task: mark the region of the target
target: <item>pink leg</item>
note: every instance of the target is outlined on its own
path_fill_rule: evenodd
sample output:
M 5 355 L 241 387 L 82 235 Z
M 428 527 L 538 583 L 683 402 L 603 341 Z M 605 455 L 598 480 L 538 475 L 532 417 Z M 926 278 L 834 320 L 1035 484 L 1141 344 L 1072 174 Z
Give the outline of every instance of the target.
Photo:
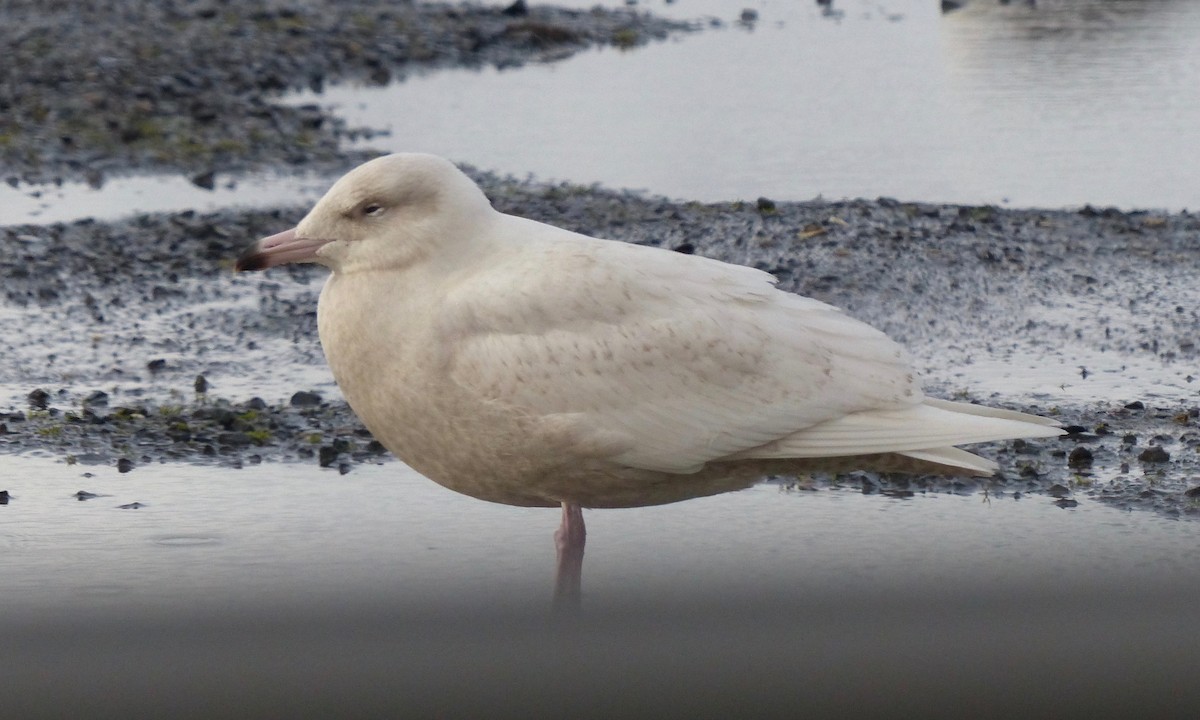
M 581 507 L 575 503 L 562 502 L 562 523 L 554 535 L 557 553 L 557 566 L 554 602 L 555 609 L 578 609 L 581 604 L 582 565 L 586 538 L 586 531 Z

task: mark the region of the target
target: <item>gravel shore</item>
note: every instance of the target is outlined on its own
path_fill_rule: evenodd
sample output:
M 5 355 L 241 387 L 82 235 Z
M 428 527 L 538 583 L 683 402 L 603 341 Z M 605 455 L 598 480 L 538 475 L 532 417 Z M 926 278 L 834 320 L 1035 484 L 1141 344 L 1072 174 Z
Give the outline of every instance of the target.
M 1129 360 L 1129 367 L 1160 367 L 1169 381 L 1197 374 L 1200 303 L 1190 271 L 1200 216 L 1093 209 L 1045 211 L 938 205 L 894 201 L 685 203 L 585 186 L 544 184 L 471 170 L 498 208 L 589 234 L 702 254 L 771 271 L 784 287 L 840 306 L 909 346 L 930 379 L 930 393 L 1057 416 L 1072 432 L 1061 440 L 996 444 L 979 450 L 1002 461 L 1004 476 L 982 485 L 938 478 L 890 478 L 861 472 L 827 481 L 861 484 L 864 492 L 1046 493 L 1065 506 L 1087 498 L 1179 516 L 1200 517 L 1200 399 L 1193 389 L 1083 401 L 1048 392 L 1020 398 L 979 394 L 954 379 L 953 366 L 972 364 L 974 353 L 1078 366 L 1079 382 L 1088 382 L 1088 364 L 1098 353 Z M 236 467 L 268 461 L 317 462 L 349 473 L 356 462 L 378 462 L 387 457 L 331 388 L 318 386 L 324 370 L 314 325 L 322 269 L 292 266 L 264 276 L 233 277 L 232 260 L 251 240 L 293 225 L 308 208 L 285 209 L 137 216 L 109 224 L 91 221 L 0 228 L 1 316 L 10 330 L 0 341 L 0 449 L 135 471 L 161 461 L 213 462 Z M 595 44 L 630 46 L 686 28 L 630 12 L 572 12 L 536 7 L 519 16 L 482 8 L 357 0 L 327 14 L 311 3 L 121 2 L 83 4 L 12 2 L 0 9 L 0 35 L 18 61 L 0 65 L 0 176 L 15 184 L 81 177 L 100 185 L 110 174 L 171 171 L 196 176 L 251 167 L 344 170 L 362 158 L 337 149 L 350 130 L 316 108 L 287 108 L 270 102 L 281 91 L 346 79 L 383 83 L 412 72 L 450 65 L 515 65 L 558 57 Z
M 352 0 L 338 3 L 205 0 L 114 0 L 77 2 L 15 0 L 0 5 L 0 43 L 7 57 L 0 65 L 0 178 L 9 182 L 40 183 L 79 178 L 100 186 L 107 176 L 135 171 L 182 171 L 202 182 L 213 173 L 252 169 L 312 168 L 315 163 L 346 164 L 338 141 L 361 131 L 348 127 L 316 106 L 288 107 L 271 102 L 286 91 L 321 88 L 328 80 L 383 85 L 414 73 L 449 67 L 512 67 L 562 58 L 598 44 L 628 49 L 688 27 L 634 11 L 572 11 L 535 3 L 523 9 L 382 0 Z

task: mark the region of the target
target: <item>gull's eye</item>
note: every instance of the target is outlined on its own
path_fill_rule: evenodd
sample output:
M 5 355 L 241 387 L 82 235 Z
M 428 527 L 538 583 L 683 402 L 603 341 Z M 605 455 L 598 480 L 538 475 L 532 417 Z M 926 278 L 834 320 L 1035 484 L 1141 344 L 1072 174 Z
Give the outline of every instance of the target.
M 363 216 L 373 217 L 381 215 L 384 210 L 384 206 L 374 203 L 364 205 L 361 212 Z

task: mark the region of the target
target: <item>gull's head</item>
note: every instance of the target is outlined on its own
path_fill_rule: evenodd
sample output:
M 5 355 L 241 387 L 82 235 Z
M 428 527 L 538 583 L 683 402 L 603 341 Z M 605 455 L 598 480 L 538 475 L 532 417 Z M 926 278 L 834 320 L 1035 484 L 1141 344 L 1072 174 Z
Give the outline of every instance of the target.
M 315 262 L 344 273 L 366 270 L 401 268 L 430 257 L 434 253 L 469 241 L 476 233 L 471 232 L 494 211 L 476 184 L 447 160 L 428 154 L 400 153 L 373 159 L 340 178 L 295 228 L 259 240 L 239 257 L 235 265 L 237 271 L 260 270 L 286 263 Z

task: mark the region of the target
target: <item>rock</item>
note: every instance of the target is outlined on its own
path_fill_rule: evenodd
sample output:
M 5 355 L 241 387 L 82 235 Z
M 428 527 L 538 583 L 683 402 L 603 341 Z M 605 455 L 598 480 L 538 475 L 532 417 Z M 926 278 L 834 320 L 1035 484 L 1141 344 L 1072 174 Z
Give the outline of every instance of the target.
M 501 10 L 501 14 L 511 17 L 523 17 L 528 15 L 528 8 L 525 0 L 515 0 L 515 2 Z
M 225 432 L 218 434 L 217 439 L 218 444 L 230 448 L 242 448 L 252 445 L 254 442 L 250 436 L 243 432 Z
M 120 458 L 117 463 L 117 468 L 120 473 L 129 473 L 134 467 L 134 463 L 127 458 Z
M 147 506 L 139 502 L 134 502 L 132 503 L 124 504 L 116 507 L 118 509 L 139 509 Z
M 196 393 L 203 394 L 207 392 L 210 386 L 205 376 L 201 374 L 202 375 L 197 375 L 194 381 L 194 389 Z
M 41 387 L 30 392 L 26 398 L 31 409 L 36 410 L 47 410 L 50 394 Z
M 1048 494 L 1057 498 L 1062 498 L 1071 494 L 1070 489 L 1061 484 L 1053 484 L 1047 491 Z
M 297 391 L 290 399 L 290 405 L 294 407 L 315 407 L 320 405 L 322 401 L 321 396 L 315 392 L 307 391 Z
M 332 446 L 322 446 L 319 451 L 318 457 L 320 467 L 330 467 L 337 459 L 340 453 Z
M 1092 466 L 1094 457 L 1090 449 L 1085 446 L 1078 446 L 1071 451 L 1068 457 L 1068 466 L 1076 469 L 1089 468 Z
M 211 170 L 196 175 L 191 178 L 191 182 L 195 185 L 206 190 L 213 190 L 215 187 L 215 173 Z
M 1149 447 L 1139 454 L 1138 459 L 1143 462 L 1150 463 L 1164 463 L 1170 461 L 1170 454 L 1160 446 L 1155 445 Z
M 166 367 L 166 360 L 161 358 L 152 360 L 147 363 L 147 369 L 152 373 L 156 373 L 162 370 Z
M 87 395 L 84 400 L 87 405 L 96 406 L 108 406 L 108 394 L 100 390 L 96 390 Z

